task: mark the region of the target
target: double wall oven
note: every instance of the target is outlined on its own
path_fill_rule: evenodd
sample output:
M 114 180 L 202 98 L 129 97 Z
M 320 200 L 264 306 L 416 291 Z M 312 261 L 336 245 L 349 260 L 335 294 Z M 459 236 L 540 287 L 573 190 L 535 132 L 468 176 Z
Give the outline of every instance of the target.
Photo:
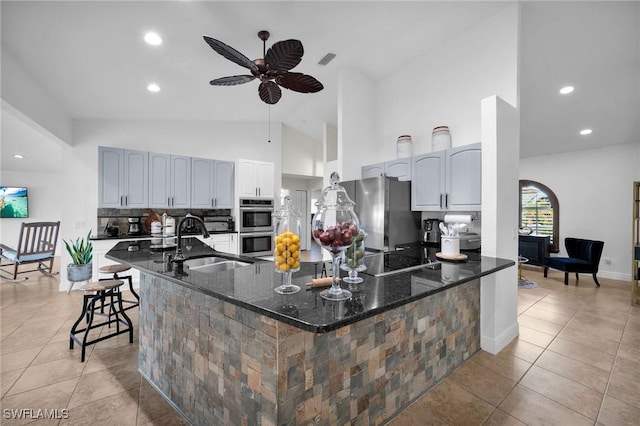
M 273 253 L 274 236 L 273 231 L 273 225 L 274 201 L 271 199 L 240 199 L 239 212 L 239 246 L 240 254 L 246 256 L 271 256 Z

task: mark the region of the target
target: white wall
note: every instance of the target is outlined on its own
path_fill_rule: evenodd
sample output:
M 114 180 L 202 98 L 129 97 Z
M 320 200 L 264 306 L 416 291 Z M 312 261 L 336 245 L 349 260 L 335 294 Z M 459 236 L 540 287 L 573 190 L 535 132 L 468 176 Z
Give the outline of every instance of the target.
M 29 218 L 25 219 L 0 219 L 0 242 L 10 247 L 16 247 L 22 222 L 53 222 L 61 220 L 63 205 L 61 201 L 65 189 L 61 184 L 59 173 L 29 173 L 3 170 L 0 178 L 3 186 L 16 186 L 28 188 Z M 60 237 L 56 250 L 56 255 L 60 254 L 64 248 Z
M 361 166 L 368 163 L 375 154 L 373 149 L 376 136 L 375 129 L 376 118 L 375 113 L 376 94 L 374 83 L 363 74 L 356 70 L 350 69 L 340 71 L 339 80 L 338 109 L 338 154 L 337 167 L 333 169 L 325 168 L 325 179 L 335 170 L 339 172 L 342 182 L 361 178 Z
M 452 136 L 452 146 L 460 146 L 481 141 L 479 101 L 494 94 L 513 105 L 517 105 L 518 4 L 514 4 L 426 54 L 405 65 L 376 85 L 377 103 L 376 123 L 377 127 L 375 147 L 370 146 L 375 154 L 366 164 L 395 159 L 397 136 L 405 134 L 412 135 L 414 155 L 431 151 L 431 134 L 434 126 L 449 125 Z
M 282 174 L 286 175 L 311 176 L 322 177 L 324 168 L 322 143 L 299 132 L 285 125 L 282 125 Z
M 601 240 L 605 243 L 598 276 L 622 280 L 631 280 L 631 225 L 632 203 L 632 182 L 640 179 L 640 143 L 612 145 L 606 148 L 520 159 L 519 178 L 537 181 L 549 187 L 558 197 L 560 216 L 559 229 L 561 255 L 566 255 L 563 242 L 565 237 L 574 237 Z M 611 259 L 611 264 L 606 264 L 606 259 Z

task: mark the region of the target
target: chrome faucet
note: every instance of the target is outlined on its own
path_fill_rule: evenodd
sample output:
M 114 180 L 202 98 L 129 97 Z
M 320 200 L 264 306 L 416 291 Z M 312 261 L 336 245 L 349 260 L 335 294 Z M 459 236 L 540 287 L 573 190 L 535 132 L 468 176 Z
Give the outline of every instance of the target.
M 200 217 L 187 213 L 185 217 L 180 220 L 177 226 L 177 244 L 175 256 L 172 262 L 176 262 L 180 263 L 184 262 L 185 258 L 182 252 L 182 228 L 184 223 L 188 220 L 194 220 L 202 225 L 203 232 L 202 234 L 204 238 L 208 238 L 210 235 L 206 228 L 204 221 Z

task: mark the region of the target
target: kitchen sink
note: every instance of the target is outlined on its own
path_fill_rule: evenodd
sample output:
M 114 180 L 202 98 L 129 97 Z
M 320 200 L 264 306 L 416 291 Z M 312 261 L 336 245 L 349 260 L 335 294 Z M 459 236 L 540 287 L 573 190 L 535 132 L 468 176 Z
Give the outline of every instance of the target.
M 188 267 L 190 271 L 195 271 L 204 273 L 223 272 L 252 264 L 248 262 L 238 261 L 216 256 L 205 257 L 184 260 L 184 265 Z

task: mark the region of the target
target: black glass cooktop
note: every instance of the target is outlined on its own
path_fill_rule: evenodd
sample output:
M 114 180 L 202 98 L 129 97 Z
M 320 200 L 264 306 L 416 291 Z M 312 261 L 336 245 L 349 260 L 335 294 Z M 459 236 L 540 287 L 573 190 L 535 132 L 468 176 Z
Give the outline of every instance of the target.
M 386 253 L 382 256 L 365 256 L 364 262 L 367 269 L 361 273 L 379 277 L 425 267 L 436 269 L 440 266 L 436 259 L 435 254 L 438 248 L 432 247 L 415 247 L 411 249 L 405 249 L 399 248 L 398 250 Z

